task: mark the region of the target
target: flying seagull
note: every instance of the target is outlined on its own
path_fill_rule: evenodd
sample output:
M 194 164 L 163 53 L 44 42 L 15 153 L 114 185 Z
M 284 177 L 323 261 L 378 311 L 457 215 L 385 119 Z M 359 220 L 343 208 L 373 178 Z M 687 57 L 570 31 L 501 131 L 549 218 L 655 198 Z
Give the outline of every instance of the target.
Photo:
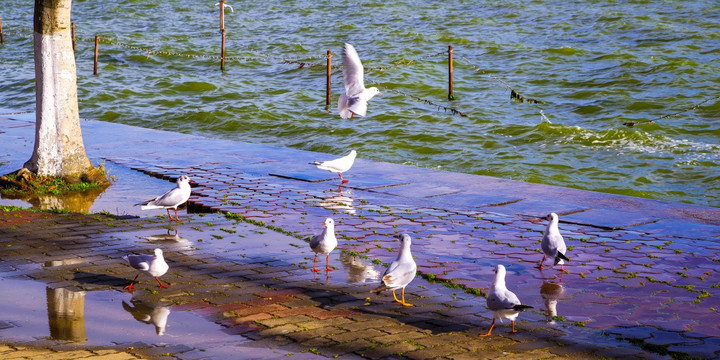
M 386 290 L 392 290 L 393 296 L 395 301 L 400 303 L 404 306 L 414 306 L 405 302 L 405 288 L 416 276 L 417 267 L 410 250 L 411 243 L 411 239 L 409 235 L 404 233 L 399 236 L 401 243 L 401 247 L 397 259 L 391 263 L 385 272 L 382 278 L 382 284 L 370 292 L 377 293 Z M 403 300 L 398 300 L 395 291 L 402 288 L 401 296 Z
M 549 221 L 541 243 L 541 247 L 543 252 L 543 258 L 537 266 L 537 268 L 542 269 L 546 256 L 554 260 L 554 265 L 561 264 L 561 271 L 564 271 L 564 261 L 571 261 L 565 254 L 567 250 L 566 245 L 562 236 L 559 231 L 558 224 L 558 216 L 554 213 L 550 213 L 545 217 Z
M 506 268 L 502 265 L 497 265 L 496 269 L 494 269 L 495 277 L 487 296 L 487 305 L 493 314 L 493 320 L 487 333 L 478 335 L 482 337 L 490 336 L 496 320 L 510 319 L 512 323 L 512 330 L 507 333 L 516 333 L 515 326 L 515 320 L 520 312 L 533 307 L 527 305 L 523 305 L 514 293 L 507 289 L 505 282 Z
M 377 87 L 371 87 L 366 89 L 364 85 L 364 69 L 359 57 L 355 49 L 352 45 L 345 43 L 344 47 L 343 62 L 343 80 L 346 92 L 340 95 L 338 106 L 338 110 L 341 118 L 345 119 L 354 117 L 354 115 L 365 116 L 367 109 L 367 102 L 376 95 L 382 95 Z

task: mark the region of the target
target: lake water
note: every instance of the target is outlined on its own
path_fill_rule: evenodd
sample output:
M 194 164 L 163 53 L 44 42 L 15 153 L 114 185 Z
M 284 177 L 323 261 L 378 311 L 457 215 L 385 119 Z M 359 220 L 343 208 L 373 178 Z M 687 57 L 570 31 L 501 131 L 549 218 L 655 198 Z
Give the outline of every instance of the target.
M 718 207 L 720 203 L 720 91 L 720 3 L 713 1 L 591 1 L 581 2 L 551 1 L 496 2 L 492 1 L 342 1 L 228 2 L 235 12 L 226 9 L 227 57 L 226 72 L 220 71 L 219 9 L 213 1 L 176 0 L 172 1 L 140 0 L 94 1 L 73 1 L 73 14 L 78 40 L 76 53 L 81 117 L 233 140 L 341 154 L 356 148 L 359 157 L 446 170 Z M 0 108 L 34 111 L 34 71 L 32 59 L 32 1 L 0 0 L 0 12 L 6 40 L 0 47 Z M 325 51 L 333 50 L 333 65 L 340 65 L 343 41 L 355 45 L 366 67 L 366 83 L 374 83 L 384 94 L 371 100 L 367 117 L 341 120 L 334 108 L 342 88 L 341 68 L 333 68 L 331 109 L 325 107 Z M 447 46 L 454 46 L 454 101 L 448 101 Z M 93 75 L 94 34 L 101 36 L 98 76 Z M 542 104 L 511 102 L 509 88 Z M 467 116 L 457 115 L 441 107 L 457 109 Z

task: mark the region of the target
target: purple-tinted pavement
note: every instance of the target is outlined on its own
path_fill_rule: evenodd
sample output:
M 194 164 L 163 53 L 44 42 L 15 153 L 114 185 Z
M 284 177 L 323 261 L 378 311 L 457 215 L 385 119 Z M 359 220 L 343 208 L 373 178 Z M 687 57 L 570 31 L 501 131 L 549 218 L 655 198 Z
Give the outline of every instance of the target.
M 327 159 L 332 155 L 181 134 L 95 121 L 81 121 L 88 155 L 97 163 L 101 160 L 170 181 L 185 173 L 197 183 L 187 207 L 189 212 L 228 212 L 302 238 L 316 233 L 323 218 L 334 217 L 342 251 L 387 264 L 396 257 L 394 235 L 405 231 L 413 237 L 413 254 L 423 277 L 485 292 L 493 277 L 492 268 L 501 263 L 508 268 L 508 285 L 522 300 L 540 310 L 522 316 L 525 320 L 549 327 L 597 329 L 610 336 L 631 340 L 648 348 L 657 347 L 706 359 L 720 355 L 720 209 L 622 196 L 473 175 L 460 174 L 366 160 L 360 154 L 354 166 L 344 177 L 350 181 L 340 190 L 338 177 L 309 165 L 309 161 Z M 18 169 L 33 149 L 34 114 L 0 115 L 0 170 L 5 173 Z M 547 222 L 539 217 L 555 211 L 560 217 L 560 229 L 569 248 L 565 275 L 556 267 L 534 268 L 542 257 L 539 244 Z M 408 288 L 409 297 L 418 296 L 420 290 Z

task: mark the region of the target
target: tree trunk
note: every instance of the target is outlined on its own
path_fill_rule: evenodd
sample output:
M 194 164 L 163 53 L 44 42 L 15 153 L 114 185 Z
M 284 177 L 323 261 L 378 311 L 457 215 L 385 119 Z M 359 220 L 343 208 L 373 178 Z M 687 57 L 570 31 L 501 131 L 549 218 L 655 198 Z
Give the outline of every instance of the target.
M 86 154 L 82 138 L 78 108 L 76 70 L 71 35 L 71 8 L 72 0 L 35 0 L 34 17 L 34 55 L 36 79 L 36 133 L 34 149 L 31 159 L 26 162 L 24 166 L 39 176 L 63 177 L 69 180 L 76 179 L 93 167 Z

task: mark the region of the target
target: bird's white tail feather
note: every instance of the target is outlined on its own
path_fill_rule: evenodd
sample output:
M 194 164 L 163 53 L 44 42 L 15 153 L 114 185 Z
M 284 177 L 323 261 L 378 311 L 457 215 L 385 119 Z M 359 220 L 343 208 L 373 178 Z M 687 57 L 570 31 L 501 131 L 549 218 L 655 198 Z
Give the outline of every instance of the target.
M 152 209 L 164 209 L 164 207 L 155 205 L 148 205 L 150 204 L 141 206 L 142 211 L 143 210 Z

